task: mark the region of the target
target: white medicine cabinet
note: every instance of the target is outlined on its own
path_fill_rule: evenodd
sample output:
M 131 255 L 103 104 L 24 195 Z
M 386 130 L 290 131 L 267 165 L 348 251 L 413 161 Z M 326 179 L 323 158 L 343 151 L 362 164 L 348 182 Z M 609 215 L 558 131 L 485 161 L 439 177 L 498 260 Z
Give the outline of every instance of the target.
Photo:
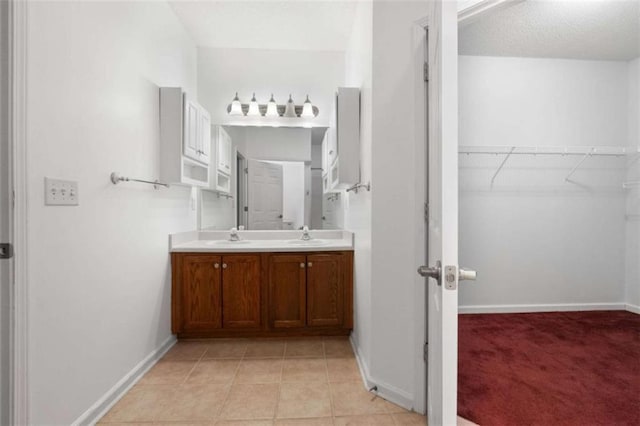
M 216 166 L 212 170 L 212 189 L 225 193 L 229 193 L 231 188 L 231 180 L 233 153 L 232 140 L 227 131 L 221 126 L 216 126 L 215 133 L 216 137 L 214 142 L 215 146 L 216 159 L 214 163 Z
M 323 189 L 325 193 L 338 191 L 346 189 L 359 182 L 360 178 L 360 93 L 358 88 L 339 87 L 336 93 L 333 108 L 330 120 L 329 127 L 326 132 L 322 144 Z
M 163 87 L 160 90 L 160 142 L 161 150 L 160 179 L 167 183 L 191 185 L 205 187 L 209 187 L 209 165 L 211 153 L 211 121 L 209 113 L 194 100 L 189 97 L 181 88 Z

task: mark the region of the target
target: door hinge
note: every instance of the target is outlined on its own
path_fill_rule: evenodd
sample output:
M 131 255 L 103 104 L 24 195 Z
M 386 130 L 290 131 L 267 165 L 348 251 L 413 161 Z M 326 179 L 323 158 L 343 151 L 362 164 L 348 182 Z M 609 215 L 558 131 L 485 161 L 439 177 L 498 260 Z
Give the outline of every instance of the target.
M 425 62 L 424 65 L 424 81 L 427 82 L 429 81 L 429 67 L 428 63 Z
M 424 205 L 424 219 L 427 224 L 429 221 L 429 205 L 430 204 L 426 203 Z
M 13 257 L 13 248 L 12 244 L 8 243 L 0 243 L 0 259 L 9 259 Z
M 428 361 L 428 344 L 429 343 L 425 342 L 423 350 L 423 359 L 426 361 Z
M 248 168 L 244 168 L 244 173 L 247 174 L 248 174 Z
M 248 206 L 244 206 L 243 210 L 245 211 L 243 212 L 248 212 Z

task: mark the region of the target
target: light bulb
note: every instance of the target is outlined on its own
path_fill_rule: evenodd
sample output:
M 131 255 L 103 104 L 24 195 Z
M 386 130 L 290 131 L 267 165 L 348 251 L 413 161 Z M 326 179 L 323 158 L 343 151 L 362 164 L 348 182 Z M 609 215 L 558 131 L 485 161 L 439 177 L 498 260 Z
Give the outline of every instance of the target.
M 277 109 L 277 105 L 275 100 L 274 99 L 273 94 L 271 94 L 271 97 L 267 105 L 267 108 L 265 116 L 268 117 L 278 117 L 279 115 Z
M 314 118 L 315 116 L 313 112 L 313 106 L 309 99 L 308 94 L 303 105 L 302 114 L 301 112 L 301 117 L 306 118 Z
M 242 115 L 243 115 L 242 106 L 240 101 L 238 97 L 238 93 L 236 91 L 236 95 L 232 101 L 231 106 L 229 113 L 229 115 L 235 116 Z
M 292 99 L 291 95 L 290 95 L 285 107 L 284 117 L 293 118 L 297 118 L 297 115 L 295 111 L 295 105 Z
M 257 102 L 255 97 L 255 93 L 253 93 L 253 96 L 250 102 L 248 111 L 247 116 L 260 116 L 259 106 Z

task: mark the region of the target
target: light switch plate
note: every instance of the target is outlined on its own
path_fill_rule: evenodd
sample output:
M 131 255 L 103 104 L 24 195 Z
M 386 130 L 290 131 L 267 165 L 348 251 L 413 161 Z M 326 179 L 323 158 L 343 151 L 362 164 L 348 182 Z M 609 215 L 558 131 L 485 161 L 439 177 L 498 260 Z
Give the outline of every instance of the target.
M 45 177 L 45 204 L 50 206 L 59 205 L 73 206 L 78 205 L 79 197 L 77 181 L 64 180 Z

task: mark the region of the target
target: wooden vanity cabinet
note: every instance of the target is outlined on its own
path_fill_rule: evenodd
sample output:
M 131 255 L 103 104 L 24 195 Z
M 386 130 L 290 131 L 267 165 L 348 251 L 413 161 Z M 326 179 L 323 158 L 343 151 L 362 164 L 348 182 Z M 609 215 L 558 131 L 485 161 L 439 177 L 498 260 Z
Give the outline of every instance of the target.
M 191 254 L 173 255 L 172 321 L 172 329 L 174 333 L 207 332 L 223 329 L 259 329 L 261 325 L 261 290 L 260 286 L 261 260 L 259 255 L 229 255 Z
M 172 253 L 172 332 L 182 338 L 306 335 L 347 335 L 352 328 L 353 280 L 353 251 L 343 252 L 217 254 L 199 253 Z
M 180 292 L 179 307 L 181 320 L 180 329 L 196 331 L 203 330 L 214 330 L 222 327 L 222 293 L 220 267 L 221 263 L 221 256 L 198 255 L 184 257 L 181 267 L 181 279 L 182 287 Z
M 345 305 L 350 298 L 345 293 L 347 278 L 347 261 L 349 257 L 346 253 L 326 253 L 328 254 L 288 255 L 272 254 L 269 259 L 269 323 L 274 328 L 317 327 L 341 327 L 345 322 Z
M 345 305 L 347 297 L 345 290 L 346 256 L 342 254 L 316 254 L 307 256 L 307 325 L 312 327 L 323 326 L 343 326 Z
M 269 256 L 268 284 L 269 290 L 269 298 L 268 305 L 270 326 L 274 328 L 291 328 L 304 327 L 306 323 L 306 254 L 274 254 Z
M 224 255 L 222 261 L 222 325 L 224 329 L 235 328 L 259 328 L 261 324 L 260 305 L 261 296 L 260 281 L 260 256 L 252 255 Z

